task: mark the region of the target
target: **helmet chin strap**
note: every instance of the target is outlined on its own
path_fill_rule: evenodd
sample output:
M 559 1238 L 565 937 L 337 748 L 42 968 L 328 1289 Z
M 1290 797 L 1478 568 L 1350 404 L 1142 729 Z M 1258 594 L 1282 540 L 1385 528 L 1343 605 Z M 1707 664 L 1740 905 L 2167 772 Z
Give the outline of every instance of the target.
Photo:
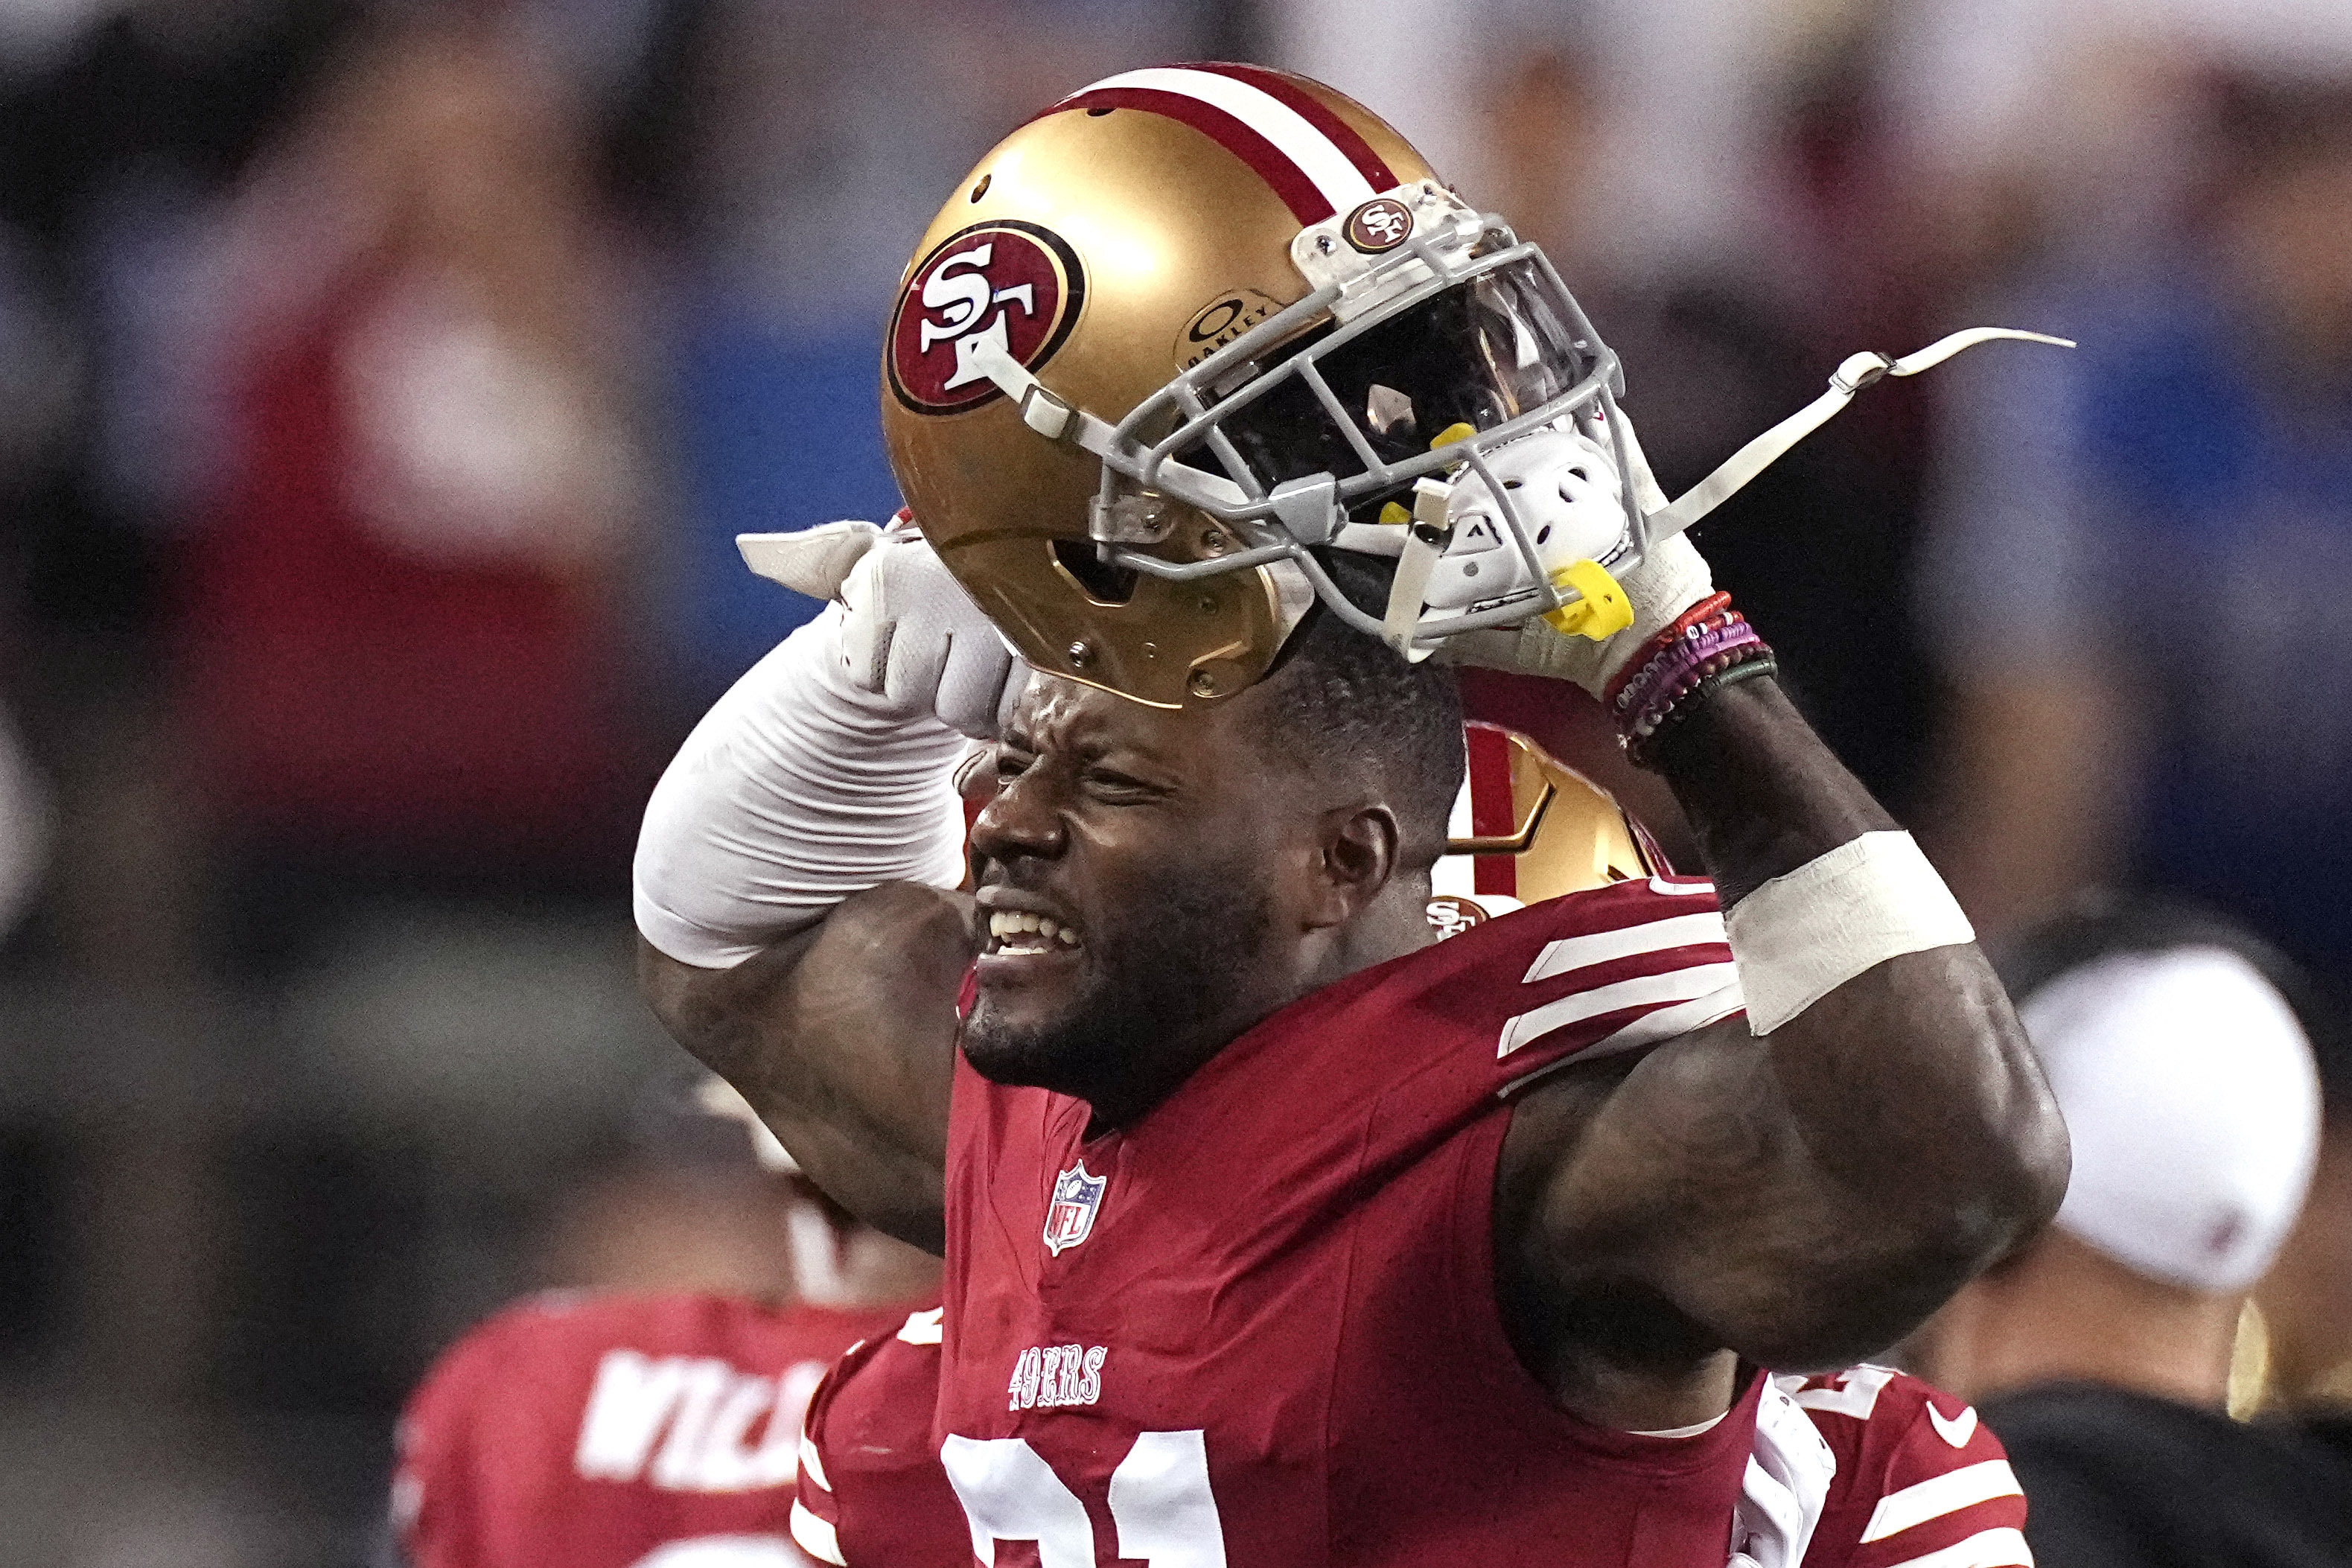
M 1981 342 L 2004 339 L 2074 348 L 2072 340 L 2017 329 L 1973 328 L 1952 333 L 1901 359 L 1869 351 L 1851 355 L 1837 367 L 1824 394 L 1748 442 L 1697 484 L 1670 502 L 1658 486 L 1632 423 L 1621 407 L 1612 407 L 1643 532 L 1632 561 L 1612 562 L 1621 571 L 1638 563 L 1638 552 L 1689 529 L 1849 405 L 1860 390 L 1885 377 L 1916 375 Z M 1335 535 L 1335 545 L 1399 557 L 1382 624 L 1382 637 L 1410 658 L 1425 658 L 1433 647 L 1412 640 L 1417 624 L 1447 613 L 1423 603 L 1427 585 L 1447 546 L 1449 483 L 1424 479 L 1415 484 L 1412 521 L 1409 524 L 1349 525 Z M 1612 596 L 1622 605 L 1623 593 L 1609 571 L 1591 560 L 1581 560 L 1553 574 L 1554 585 L 1579 591 L 1577 601 L 1546 616 L 1561 632 L 1601 640 L 1625 625 L 1607 603 Z M 1549 433 L 1538 430 L 1517 442 L 1543 442 Z M 1605 450 L 1596 445 L 1589 459 L 1607 461 Z M 1580 614 L 1589 603 L 1598 614 Z
M 1644 505 L 1644 521 L 1652 540 L 1679 533 L 1702 519 L 1843 408 L 1860 390 L 1886 376 L 1905 377 L 1930 369 L 1969 347 L 1996 339 L 2032 342 L 2072 349 L 2074 341 L 2022 330 L 1982 327 L 1958 331 L 1900 359 L 1870 351 L 1850 355 L 1833 373 L 1827 390 L 1810 404 L 1748 441 L 1708 476 L 1664 508 L 1653 512 Z
M 1665 500 L 1622 406 L 1610 405 L 1606 416 L 1615 418 L 1641 529 L 1620 569 L 1637 564 L 1641 552 L 1700 521 L 1847 405 L 1862 389 L 1887 376 L 1914 376 L 1982 342 L 2011 339 L 2073 349 L 2073 340 L 2016 329 L 1980 327 L 1957 331 L 1900 359 L 1872 351 L 1851 355 L 1839 365 L 1821 396 L 1748 441 L 1697 484 L 1672 501 Z M 1447 504 L 1451 484 L 1428 477 L 1415 481 L 1411 521 L 1373 525 L 1343 522 L 1328 541 L 1336 547 L 1392 556 L 1398 563 L 1379 629 L 1382 637 L 1410 658 L 1426 658 L 1436 645 L 1417 640 L 1418 629 L 1435 612 L 1425 602 L 1426 588 L 1446 551 L 1451 527 Z M 1055 395 L 999 344 L 984 342 L 973 345 L 971 363 L 1016 404 L 1024 425 L 1048 440 L 1067 440 L 1099 458 L 1108 459 L 1118 447 L 1117 427 Z M 1578 595 L 1549 614 L 1563 632 L 1601 639 L 1622 627 L 1622 592 L 1608 570 L 1591 561 L 1579 561 L 1551 574 L 1555 598 L 1570 592 Z M 1243 499 L 1241 487 L 1207 472 L 1187 469 L 1184 479 Z M 1306 581 L 1295 566 L 1282 575 L 1287 602 Z M 1286 548 L 1294 557 L 1304 548 L 1304 542 Z M 1517 439 L 1542 439 L 1538 430 Z M 1589 602 L 1596 613 L 1579 614 Z

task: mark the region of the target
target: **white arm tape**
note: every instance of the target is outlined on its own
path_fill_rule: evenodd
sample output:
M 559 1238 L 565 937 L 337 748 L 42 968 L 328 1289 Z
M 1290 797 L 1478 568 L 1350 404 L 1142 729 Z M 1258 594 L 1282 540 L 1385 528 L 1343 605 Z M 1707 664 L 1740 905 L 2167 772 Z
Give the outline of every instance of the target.
M 908 718 L 849 678 L 843 653 L 843 606 L 836 603 L 795 632 L 742 678 L 700 721 L 656 785 L 646 813 L 632 875 L 635 925 L 650 944 L 674 959 L 701 967 L 731 968 L 782 935 L 814 923 L 843 900 L 885 882 L 905 880 L 954 888 L 963 878 L 963 818 L 952 775 L 968 745 L 964 736 L 929 712 Z
M 1895 956 L 1975 941 L 1973 930 L 1943 881 L 1906 832 L 1868 832 L 1784 875 L 1769 879 L 1735 905 L 1726 917 L 1727 931 L 1752 1032 L 1759 1037 L 1781 1027 L 1830 992 L 1877 964 Z

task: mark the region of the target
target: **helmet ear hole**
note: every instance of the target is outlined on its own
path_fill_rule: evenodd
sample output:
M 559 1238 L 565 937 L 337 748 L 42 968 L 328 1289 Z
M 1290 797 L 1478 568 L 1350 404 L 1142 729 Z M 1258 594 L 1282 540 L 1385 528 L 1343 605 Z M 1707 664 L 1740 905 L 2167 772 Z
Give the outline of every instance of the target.
M 1090 541 L 1057 537 L 1051 542 L 1056 566 L 1097 605 L 1124 605 L 1132 598 L 1139 574 L 1103 560 Z

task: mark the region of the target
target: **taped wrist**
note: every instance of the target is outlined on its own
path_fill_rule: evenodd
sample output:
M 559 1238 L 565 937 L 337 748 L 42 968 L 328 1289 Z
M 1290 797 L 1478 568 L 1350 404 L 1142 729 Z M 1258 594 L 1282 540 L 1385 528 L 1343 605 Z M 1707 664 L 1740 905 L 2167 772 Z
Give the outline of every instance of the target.
M 850 895 L 900 879 L 953 888 L 963 877 L 963 818 L 952 775 L 968 745 L 963 736 L 929 712 L 909 718 L 852 680 L 843 656 L 843 606 L 835 604 L 794 633 L 744 676 L 703 718 L 656 786 L 646 813 L 633 868 L 633 902 L 636 927 L 650 944 L 676 960 L 702 967 L 730 968 L 785 934 L 814 923 Z
M 1768 1036 L 1839 986 L 1889 958 L 1975 941 L 1973 930 L 1944 883 L 1907 832 L 1878 831 L 1862 835 L 1787 874 L 1769 879 L 1734 906 L 1726 917 L 1727 931 L 1753 1034 Z

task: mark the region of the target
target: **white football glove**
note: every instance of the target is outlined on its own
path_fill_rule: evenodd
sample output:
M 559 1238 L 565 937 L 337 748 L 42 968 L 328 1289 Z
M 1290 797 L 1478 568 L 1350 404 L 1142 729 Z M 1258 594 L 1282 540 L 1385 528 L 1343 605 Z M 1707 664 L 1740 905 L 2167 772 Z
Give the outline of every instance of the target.
M 1547 427 L 1487 452 L 1486 467 L 1507 490 L 1542 569 L 1543 578 L 1533 577 L 1515 548 L 1499 504 L 1482 474 L 1465 469 L 1447 487 L 1447 542 L 1422 595 L 1430 612 L 1460 613 L 1478 603 L 1536 587 L 1555 570 L 1583 559 L 1609 565 L 1626 545 L 1628 530 L 1619 476 L 1608 452 L 1580 430 Z
M 844 606 L 839 642 L 843 668 L 855 687 L 881 698 L 883 710 L 903 717 L 931 715 L 968 737 L 992 741 L 998 736 L 1030 675 L 1030 668 L 1010 647 L 910 521 L 878 529 L 870 522 L 843 521 L 790 533 L 739 536 L 739 545 L 753 572 L 813 597 L 837 599 Z
M 1807 1414 L 1778 1382 L 1767 1375 L 1759 1402 L 1754 1444 L 1735 1509 L 1734 1549 L 1727 1568 L 1799 1568 L 1824 1510 L 1837 1466 L 1834 1454 Z
M 1522 509 L 1554 526 L 1555 538 L 1538 548 L 1590 554 L 1609 568 L 1627 597 L 1633 617 L 1630 626 L 1600 641 L 1562 633 L 1538 616 L 1516 627 L 1463 634 L 1442 643 L 1436 656 L 1442 662 L 1490 668 L 1572 681 L 1598 699 L 1622 668 L 1665 626 L 1715 591 L 1707 564 L 1680 531 L 1654 542 L 1650 551 L 1628 567 L 1612 563 L 1591 548 L 1621 534 L 1622 481 L 1609 448 L 1580 433 L 1541 432 L 1528 442 L 1532 457 L 1508 471 L 1496 468 L 1506 483 L 1517 479 Z M 1619 411 L 1635 500 L 1646 518 L 1667 510 L 1630 420 Z M 1466 510 L 1488 510 L 1483 484 L 1457 487 Z M 1546 567 L 1560 563 L 1548 553 Z M 1521 442 L 1500 448 L 1506 455 Z
M 1029 674 L 914 528 L 843 521 L 790 534 L 745 536 L 738 542 L 753 571 L 808 595 L 836 600 L 747 672 L 698 724 L 653 792 L 641 830 L 633 881 L 637 927 L 656 949 L 686 963 L 719 969 L 739 963 L 866 889 L 898 880 L 953 888 L 964 875 L 964 816 L 955 780 L 972 749 L 965 737 L 993 738 Z
M 1439 647 L 1436 657 L 1443 662 L 1496 668 L 1572 681 L 1599 699 L 1620 669 L 1659 633 L 1690 607 L 1715 592 L 1707 564 L 1685 537 L 1678 533 L 1659 542 L 1631 568 L 1615 574 L 1634 616 L 1632 624 L 1600 642 L 1559 632 L 1538 616 L 1512 628 L 1466 633 L 1449 638 Z

